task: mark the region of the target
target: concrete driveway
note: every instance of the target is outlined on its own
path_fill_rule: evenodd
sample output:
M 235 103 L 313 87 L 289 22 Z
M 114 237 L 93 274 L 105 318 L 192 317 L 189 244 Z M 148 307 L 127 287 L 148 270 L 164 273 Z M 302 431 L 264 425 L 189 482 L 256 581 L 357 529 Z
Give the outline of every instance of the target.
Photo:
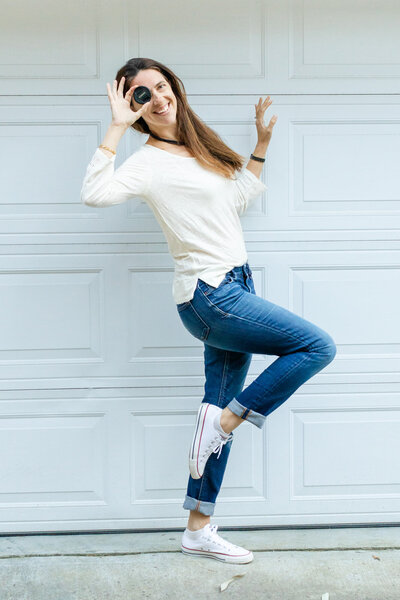
M 400 527 L 356 527 L 313 529 L 217 530 L 231 542 L 250 548 L 255 553 L 254 561 L 247 565 L 231 565 L 207 558 L 184 556 L 180 551 L 181 532 L 165 531 L 158 533 L 118 533 L 6 536 L 0 537 L 0 600 L 104 600 L 173 599 L 198 600 L 224 597 L 243 600 L 261 599 L 270 600 L 400 600 Z M 239 574 L 244 575 L 234 579 L 223 592 L 220 587 L 222 583 Z

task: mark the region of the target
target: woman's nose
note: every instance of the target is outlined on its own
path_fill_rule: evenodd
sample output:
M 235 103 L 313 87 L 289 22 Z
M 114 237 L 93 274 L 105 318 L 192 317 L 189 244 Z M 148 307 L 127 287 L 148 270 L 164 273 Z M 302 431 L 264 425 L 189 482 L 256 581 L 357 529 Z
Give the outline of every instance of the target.
M 153 103 L 156 105 L 162 102 L 163 98 L 163 96 L 162 94 L 157 92 L 157 94 L 155 94 L 154 91 L 152 95 Z

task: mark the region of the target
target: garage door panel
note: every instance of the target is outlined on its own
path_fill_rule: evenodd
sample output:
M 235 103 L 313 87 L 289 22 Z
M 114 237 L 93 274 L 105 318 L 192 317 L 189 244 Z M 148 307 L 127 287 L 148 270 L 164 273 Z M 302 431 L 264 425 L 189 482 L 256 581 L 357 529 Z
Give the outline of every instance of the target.
M 188 480 L 188 454 L 197 412 L 197 406 L 195 411 L 183 412 L 170 410 L 166 412 L 139 410 L 131 413 L 131 492 L 132 504 L 138 507 L 143 504 L 148 506 L 161 500 L 177 503 L 178 505 L 182 503 Z M 263 459 L 263 433 L 253 431 L 252 427 L 244 427 L 237 431 L 224 478 L 224 488 L 221 496 L 222 504 L 232 501 L 238 503 L 243 498 L 265 499 Z
M 352 80 L 352 85 L 362 86 L 362 78 L 371 82 L 381 78 L 394 79 L 400 76 L 400 44 L 397 33 L 400 23 L 397 3 L 393 0 L 385 0 L 378 4 L 373 0 L 329 0 L 322 3 L 317 0 L 289 0 L 292 25 L 291 33 L 292 63 L 291 77 L 298 79 L 310 79 L 325 80 L 331 78 Z
M 99 505 L 105 503 L 103 483 L 104 475 L 104 415 L 99 414 L 87 415 L 78 413 L 80 408 L 76 405 L 77 413 L 64 414 L 54 407 L 49 414 L 33 411 L 29 414 L 3 414 L 0 419 L 0 445 L 3 456 L 7 456 L 7 461 L 2 461 L 1 470 L 1 498 L 2 508 L 18 507 L 48 507 L 51 513 L 51 507 L 78 503 Z
M 385 408 L 385 399 L 375 394 L 374 399 L 378 408 L 374 409 L 370 399 L 370 408 L 343 408 L 343 397 L 338 394 L 338 404 L 335 408 L 328 402 L 330 406 L 302 412 L 300 408 L 294 410 L 292 416 L 293 446 L 293 469 L 292 473 L 293 491 L 293 499 L 308 498 L 312 500 L 351 498 L 355 500 L 359 498 L 370 499 L 400 497 L 400 462 L 396 457 L 400 455 L 400 416 L 398 407 Z
M 291 283 L 293 291 L 291 306 L 293 311 L 332 333 L 340 354 L 330 368 L 334 371 L 341 363 L 349 361 L 355 371 L 362 367 L 357 363 L 369 358 L 374 365 L 374 373 L 398 370 L 400 355 L 400 328 L 397 317 L 398 310 L 397 293 L 400 277 L 399 267 L 395 264 L 391 265 L 370 265 L 366 259 L 361 265 L 357 253 L 353 253 L 353 265 L 351 261 L 351 253 L 347 253 L 349 263 L 342 267 L 332 265 L 328 269 L 321 266 L 309 267 L 303 270 L 297 266 L 290 270 Z

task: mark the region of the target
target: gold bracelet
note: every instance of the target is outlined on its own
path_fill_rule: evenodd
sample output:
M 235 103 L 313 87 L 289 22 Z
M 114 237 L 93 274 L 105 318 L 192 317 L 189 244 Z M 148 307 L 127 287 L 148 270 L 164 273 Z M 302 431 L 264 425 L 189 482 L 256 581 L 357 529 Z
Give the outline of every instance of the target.
M 100 143 L 99 148 L 103 148 L 109 151 L 115 155 L 116 155 L 116 152 L 110 148 L 109 148 L 106 146 L 101 144 Z

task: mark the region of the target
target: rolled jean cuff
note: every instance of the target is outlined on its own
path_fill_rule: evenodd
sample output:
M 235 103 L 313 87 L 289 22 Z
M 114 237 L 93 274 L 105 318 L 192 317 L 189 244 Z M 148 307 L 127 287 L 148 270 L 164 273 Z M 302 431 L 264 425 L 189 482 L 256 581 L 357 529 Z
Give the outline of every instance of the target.
M 259 428 L 263 427 L 266 417 L 266 416 L 256 412 L 242 405 L 234 398 L 227 406 L 232 412 L 243 419 L 248 421 L 255 425 Z
M 186 495 L 183 505 L 183 508 L 191 510 L 195 510 L 200 512 L 205 515 L 209 516 L 214 514 L 215 504 L 211 502 L 201 501 Z

